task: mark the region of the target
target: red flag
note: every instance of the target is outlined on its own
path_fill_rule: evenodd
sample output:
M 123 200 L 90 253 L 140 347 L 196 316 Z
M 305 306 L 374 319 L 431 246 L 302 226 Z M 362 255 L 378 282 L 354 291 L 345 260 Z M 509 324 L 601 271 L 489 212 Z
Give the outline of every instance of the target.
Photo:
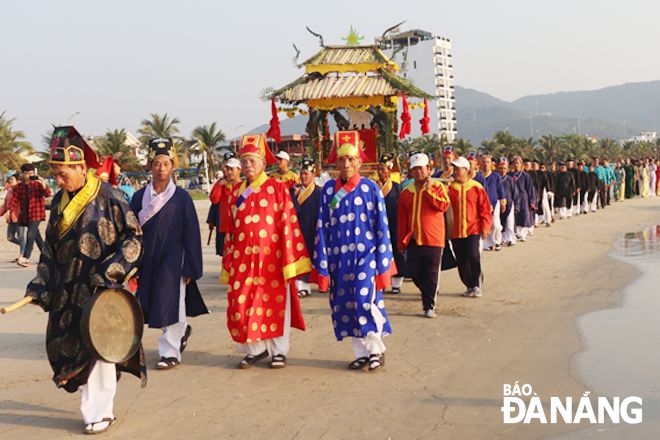
M 421 125 L 421 131 L 422 135 L 424 135 L 430 132 L 430 126 L 429 128 L 430 119 L 428 115 L 428 104 L 426 99 L 424 99 L 424 117 L 419 121 Z
M 275 103 L 273 98 L 272 103 L 272 118 L 270 121 L 270 128 L 266 134 L 266 136 L 272 138 L 277 144 L 281 143 L 280 123 Z
M 405 136 L 410 134 L 411 130 L 411 124 L 410 126 L 411 117 L 408 106 L 407 100 L 404 93 L 402 96 L 403 102 L 403 110 L 401 116 L 402 123 L 399 138 L 403 140 Z

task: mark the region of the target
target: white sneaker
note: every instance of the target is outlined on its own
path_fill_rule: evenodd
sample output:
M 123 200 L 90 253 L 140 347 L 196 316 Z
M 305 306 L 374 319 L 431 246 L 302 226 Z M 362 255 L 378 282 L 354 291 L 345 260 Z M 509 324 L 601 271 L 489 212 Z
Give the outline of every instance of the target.
M 436 318 L 437 316 L 434 310 L 432 309 L 430 309 L 425 312 L 425 316 L 428 318 Z
M 471 297 L 481 297 L 483 294 L 480 288 L 481 287 L 476 287 L 472 289 L 472 292 Z
M 29 267 L 29 260 L 23 257 L 24 258 L 20 258 L 17 262 L 18 265 L 24 267 Z

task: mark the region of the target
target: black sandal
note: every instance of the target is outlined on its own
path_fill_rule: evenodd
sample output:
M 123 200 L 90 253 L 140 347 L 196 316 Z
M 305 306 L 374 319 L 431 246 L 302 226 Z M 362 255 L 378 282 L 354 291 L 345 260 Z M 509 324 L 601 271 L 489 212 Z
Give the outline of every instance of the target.
M 380 369 L 384 367 L 385 363 L 384 353 L 380 354 L 371 354 L 369 358 L 369 371 L 372 371 Z
M 92 427 L 89 429 L 85 429 L 84 433 L 87 434 L 99 434 L 107 431 L 113 424 L 116 420 L 116 418 L 104 418 L 100 421 L 95 422 L 88 424 Z M 108 426 L 102 429 L 97 430 L 93 430 L 95 425 L 102 423 L 108 423 Z
M 188 324 L 184 335 L 181 340 L 180 351 L 182 354 L 187 346 L 188 340 L 190 336 L 192 333 L 192 327 Z
M 274 356 L 273 356 L 271 361 L 270 368 L 276 369 L 283 368 L 286 366 L 286 356 L 282 354 L 278 354 Z
M 156 365 L 156 369 L 161 370 L 166 370 L 171 369 L 177 366 L 178 366 L 179 362 L 176 358 L 172 357 L 168 358 L 162 357 L 161 358 Z
M 243 368 L 241 369 L 246 369 L 250 368 L 260 360 L 263 359 L 268 356 L 268 352 L 267 350 L 257 356 L 249 354 L 238 363 L 238 367 Z
M 369 358 L 367 357 L 360 357 L 351 362 L 348 366 L 349 369 L 358 370 L 365 368 L 369 363 Z

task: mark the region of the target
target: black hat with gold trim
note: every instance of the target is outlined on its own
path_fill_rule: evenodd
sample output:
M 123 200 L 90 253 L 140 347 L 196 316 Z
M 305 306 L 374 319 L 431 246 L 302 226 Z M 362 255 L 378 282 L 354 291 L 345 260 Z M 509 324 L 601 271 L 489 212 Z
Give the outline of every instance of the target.
M 179 163 L 173 139 L 172 137 L 161 137 L 159 138 L 153 138 L 149 140 L 149 156 L 148 160 L 150 164 L 156 156 L 167 156 L 172 160 L 174 169 L 179 168 Z
M 390 152 L 386 152 L 381 154 L 379 159 L 379 163 L 385 165 L 393 172 L 399 172 L 400 170 L 397 154 Z
M 85 140 L 73 126 L 64 126 L 55 128 L 51 137 L 50 146 L 50 164 L 63 165 L 73 165 L 86 163 L 87 167 L 97 169 L 100 167 L 96 153 L 91 149 Z
M 306 170 L 310 172 L 314 172 L 315 170 L 315 161 L 313 158 L 309 157 L 304 157 L 302 158 L 301 167 L 301 171 Z

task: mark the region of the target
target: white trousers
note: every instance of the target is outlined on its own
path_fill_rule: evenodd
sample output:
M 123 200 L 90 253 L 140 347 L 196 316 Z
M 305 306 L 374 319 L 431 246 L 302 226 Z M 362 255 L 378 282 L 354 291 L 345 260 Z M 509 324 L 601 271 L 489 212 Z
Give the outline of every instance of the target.
M 594 198 L 591 204 L 591 210 L 592 212 L 596 212 L 597 210 L 597 206 L 598 200 L 599 198 L 597 193 L 595 198 L 594 196 Z
M 525 239 L 528 234 L 533 230 L 533 226 L 531 227 L 527 227 L 517 226 L 516 224 L 516 235 L 520 237 L 521 239 Z
M 503 228 L 502 240 L 505 242 L 515 244 L 516 242 L 515 221 L 514 211 L 512 207 L 509 214 L 505 220 L 505 224 Z
M 163 333 L 162 334 L 158 341 L 159 355 L 165 358 L 176 358 L 180 363 L 181 359 L 181 354 L 180 350 L 181 346 L 181 340 L 185 333 L 187 326 L 185 303 L 186 286 L 182 278 L 180 284 L 179 320 L 179 322 L 161 329 Z
M 279 337 L 248 343 L 236 343 L 236 352 L 248 354 L 255 356 L 267 351 L 271 357 L 279 354 L 286 355 L 290 348 L 291 312 L 291 290 L 289 285 L 287 282 L 286 307 L 284 322 L 283 335 Z
M 583 213 L 588 213 L 589 209 L 589 204 L 588 199 L 589 193 L 590 192 L 586 191 L 583 197 L 582 204 L 581 203 Z
M 90 372 L 87 383 L 82 386 L 81 411 L 84 423 L 89 424 L 99 422 L 104 418 L 114 418 L 113 409 L 113 401 L 117 387 L 117 381 L 116 368 L 115 364 L 99 360 L 92 360 Z
M 382 332 L 384 324 L 386 320 L 382 313 L 375 303 L 376 293 L 375 285 L 371 297 L 371 309 L 370 311 L 378 332 L 370 332 L 363 338 L 353 337 L 353 346 L 355 358 L 366 357 L 373 354 L 381 354 L 385 352 L 386 348 L 382 340 Z
M 400 288 L 404 280 L 404 277 L 392 277 L 391 279 L 391 283 L 393 288 Z
M 493 210 L 492 217 L 492 226 L 489 234 L 483 241 L 483 246 L 486 248 L 493 247 L 496 245 L 501 245 L 502 241 L 502 227 L 500 215 L 500 203 L 498 199 Z
M 560 207 L 559 210 L 560 218 L 567 218 L 568 211 L 567 207 L 563 206 L 564 207 Z
M 298 292 L 305 290 L 310 293 L 311 293 L 311 284 L 301 279 L 298 279 L 295 281 Z
M 543 219 L 543 223 L 550 224 L 552 221 L 552 211 L 550 203 L 548 196 L 550 195 L 554 196 L 553 192 L 547 192 L 545 188 L 543 191 L 542 203 Z
M 577 203 L 573 203 L 572 209 L 574 215 L 579 216 L 581 211 L 580 206 L 581 205 L 580 201 L 581 199 L 579 191 L 577 194 L 577 198 L 578 202 Z

